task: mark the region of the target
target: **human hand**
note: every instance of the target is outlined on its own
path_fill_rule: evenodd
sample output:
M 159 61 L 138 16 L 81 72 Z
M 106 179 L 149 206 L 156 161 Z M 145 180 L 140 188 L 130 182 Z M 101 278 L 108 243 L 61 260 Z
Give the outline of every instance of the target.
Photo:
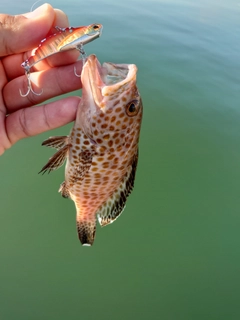
M 27 80 L 23 69 L 20 64 L 32 55 L 30 50 L 37 47 L 42 39 L 55 32 L 55 26 L 64 27 L 68 27 L 68 20 L 66 15 L 61 10 L 53 9 L 50 5 L 45 4 L 30 13 L 14 16 L 4 14 L 0 14 L 0 155 L 20 139 L 38 134 L 64 125 L 74 120 L 77 108 L 80 102 L 80 97 L 69 97 L 43 105 L 33 106 L 53 97 L 81 88 L 81 82 L 79 78 L 74 75 L 74 62 L 79 74 L 82 68 L 82 61 L 76 61 L 79 54 L 76 50 L 60 53 L 55 56 L 50 57 L 36 64 L 31 70 L 31 79 L 38 88 L 34 87 L 35 90 L 43 91 L 41 95 L 35 95 L 31 93 L 26 97 L 20 97 L 19 88 L 24 94 L 27 89 Z

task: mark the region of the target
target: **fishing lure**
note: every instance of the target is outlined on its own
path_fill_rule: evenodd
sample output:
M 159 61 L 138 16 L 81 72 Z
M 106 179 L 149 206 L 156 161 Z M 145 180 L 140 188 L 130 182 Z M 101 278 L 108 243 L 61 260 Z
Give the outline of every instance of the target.
M 42 40 L 35 52 L 31 57 L 24 61 L 21 65 L 24 68 L 28 83 L 28 91 L 24 94 L 19 90 L 21 96 L 25 97 L 31 92 L 36 95 L 41 95 L 42 91 L 39 93 L 35 92 L 32 87 L 30 77 L 30 69 L 37 63 L 46 58 L 59 52 L 68 51 L 68 50 L 77 49 L 81 53 L 83 60 L 87 57 L 82 46 L 94 40 L 100 36 L 102 32 L 103 26 L 100 24 L 92 24 L 88 26 L 75 27 L 77 28 L 71 27 L 64 28 L 56 27 L 58 32 Z M 78 76 L 75 71 L 75 75 Z

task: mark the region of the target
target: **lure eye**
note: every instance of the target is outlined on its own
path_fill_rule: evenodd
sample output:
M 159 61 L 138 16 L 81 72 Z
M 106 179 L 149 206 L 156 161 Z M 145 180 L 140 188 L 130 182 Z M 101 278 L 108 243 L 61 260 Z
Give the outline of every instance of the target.
M 125 111 L 126 110 L 127 115 L 131 117 L 137 115 L 137 114 L 139 110 L 139 104 L 137 100 L 134 100 L 130 102 L 126 105 Z

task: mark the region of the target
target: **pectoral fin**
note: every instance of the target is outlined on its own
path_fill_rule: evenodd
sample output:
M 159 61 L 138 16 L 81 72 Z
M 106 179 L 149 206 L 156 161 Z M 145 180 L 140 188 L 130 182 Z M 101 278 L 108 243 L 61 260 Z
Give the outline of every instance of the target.
M 65 180 L 60 186 L 59 190 L 57 191 L 61 193 L 62 197 L 66 198 L 70 198 L 70 194 L 67 186 Z
M 65 146 L 67 143 L 68 145 L 68 136 L 53 136 L 55 137 L 50 137 L 46 140 L 42 142 L 42 146 L 45 146 L 57 149 L 58 150 Z
M 115 221 L 120 215 L 123 211 L 125 207 L 127 198 L 133 189 L 136 171 L 138 159 L 138 151 L 134 156 L 132 164 L 129 168 L 128 172 L 125 175 L 120 185 L 119 186 L 112 195 L 110 199 L 109 199 L 102 205 L 97 213 L 98 221 L 101 226 L 105 226 Z
M 51 157 L 47 163 L 41 170 L 39 173 L 43 173 L 43 174 L 48 171 L 49 173 L 52 171 L 57 169 L 61 166 L 62 166 L 66 158 L 68 152 L 69 146 L 70 145 L 66 145 L 59 150 Z

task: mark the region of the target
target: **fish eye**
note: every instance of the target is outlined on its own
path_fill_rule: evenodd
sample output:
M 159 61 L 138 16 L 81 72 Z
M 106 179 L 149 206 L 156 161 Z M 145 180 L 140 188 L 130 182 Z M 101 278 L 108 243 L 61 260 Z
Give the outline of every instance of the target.
M 99 29 L 99 25 L 94 25 L 93 28 L 94 30 L 98 30 Z
M 131 117 L 137 115 L 137 114 L 139 110 L 139 105 L 137 100 L 134 100 L 130 102 L 126 105 L 126 111 L 127 115 Z

